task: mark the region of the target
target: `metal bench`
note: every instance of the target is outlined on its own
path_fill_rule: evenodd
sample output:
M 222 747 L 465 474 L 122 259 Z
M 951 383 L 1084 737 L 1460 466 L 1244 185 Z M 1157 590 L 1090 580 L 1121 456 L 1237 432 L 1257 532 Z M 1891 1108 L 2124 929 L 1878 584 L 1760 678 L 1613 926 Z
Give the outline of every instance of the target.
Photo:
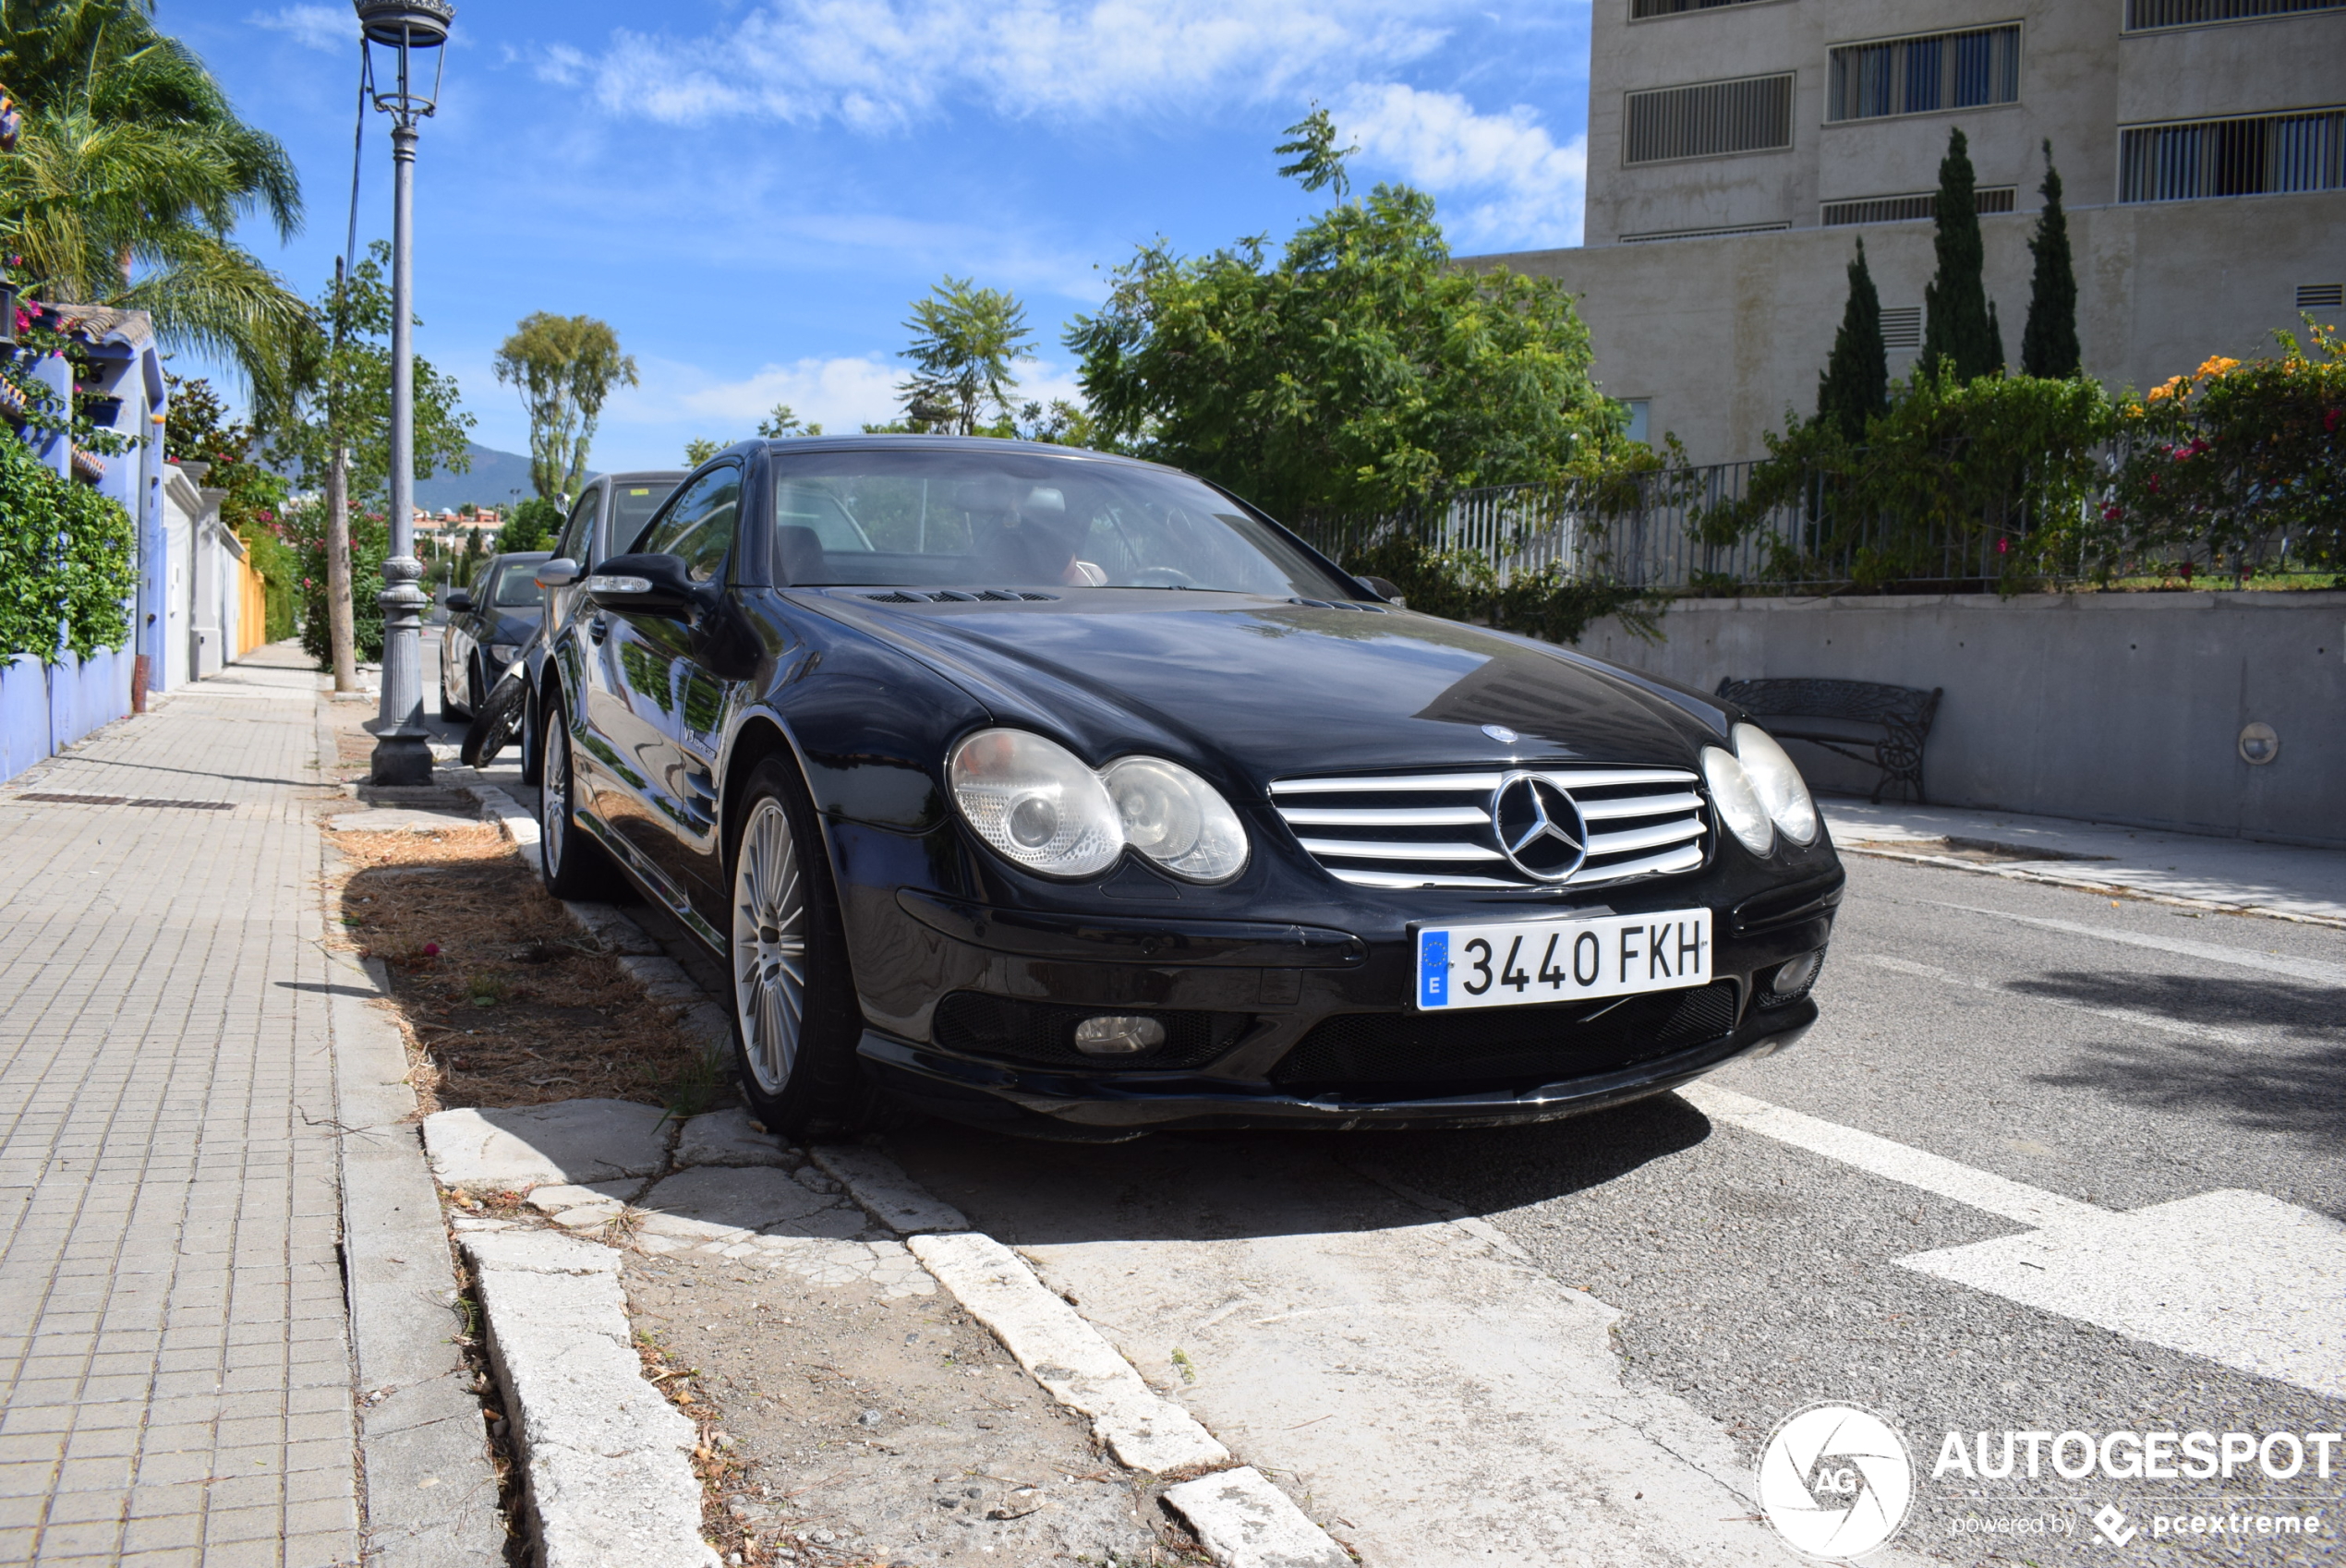
M 1747 710 L 1776 738 L 1803 740 L 1878 768 L 1881 774 L 1869 799 L 1878 804 L 1885 789 L 1896 783 L 1910 787 L 1915 802 L 1926 803 L 1922 775 L 1923 751 L 1943 689 L 1922 690 L 1871 682 L 1816 678 L 1779 678 L 1739 681 L 1730 678 L 1721 681 L 1715 694 Z

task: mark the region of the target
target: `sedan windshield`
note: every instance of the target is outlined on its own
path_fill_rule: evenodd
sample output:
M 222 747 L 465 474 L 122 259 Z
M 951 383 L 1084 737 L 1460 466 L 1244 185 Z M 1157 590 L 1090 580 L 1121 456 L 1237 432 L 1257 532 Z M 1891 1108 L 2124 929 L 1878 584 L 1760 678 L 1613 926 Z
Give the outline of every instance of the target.
M 777 464 L 774 520 L 782 575 L 792 585 L 865 585 L 956 588 L 1083 586 L 1234 592 L 1278 597 L 1353 597 L 1358 591 L 1224 496 L 1195 479 L 1167 471 L 1030 452 L 862 448 L 791 454 Z

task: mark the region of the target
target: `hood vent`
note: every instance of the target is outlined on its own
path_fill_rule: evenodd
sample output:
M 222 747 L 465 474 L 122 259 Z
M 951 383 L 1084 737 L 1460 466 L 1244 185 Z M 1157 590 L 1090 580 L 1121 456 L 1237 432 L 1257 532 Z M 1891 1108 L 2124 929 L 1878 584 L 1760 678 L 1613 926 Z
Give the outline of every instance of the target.
M 1548 886 L 1575 888 L 1692 871 L 1704 864 L 1707 819 L 1694 772 L 1671 768 L 1512 768 L 1495 766 L 1487 769 L 1428 774 L 1287 779 L 1270 785 L 1274 806 L 1312 858 L 1339 881 L 1368 887 L 1526 890 Z M 1528 772 L 1569 794 L 1582 819 L 1586 859 L 1564 884 L 1546 884 L 1518 871 L 1501 850 L 1493 818 L 1493 797 L 1512 771 Z
M 902 604 L 939 602 L 1049 602 L 1058 600 L 1059 595 L 1024 590 L 990 588 L 979 590 L 894 588 L 858 596 L 874 602 Z
M 1389 607 L 1380 604 L 1371 604 L 1353 601 L 1329 601 L 1293 596 L 1287 602 L 1302 607 L 1351 610 L 1365 613 L 1385 614 L 1392 613 Z

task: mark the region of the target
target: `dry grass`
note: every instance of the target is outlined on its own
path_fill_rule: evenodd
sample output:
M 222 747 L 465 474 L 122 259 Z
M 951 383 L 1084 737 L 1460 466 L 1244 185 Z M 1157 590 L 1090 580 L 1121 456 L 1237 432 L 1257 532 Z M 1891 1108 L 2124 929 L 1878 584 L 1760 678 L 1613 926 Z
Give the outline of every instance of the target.
M 725 1086 L 670 1019 L 567 916 L 493 826 L 486 825 L 424 833 L 329 833 L 349 874 L 329 895 L 350 947 L 387 963 L 394 1008 L 409 1042 L 412 1081 L 423 1113 L 461 1106 L 522 1106 L 591 1096 L 635 1100 L 694 1114 L 721 1101 Z

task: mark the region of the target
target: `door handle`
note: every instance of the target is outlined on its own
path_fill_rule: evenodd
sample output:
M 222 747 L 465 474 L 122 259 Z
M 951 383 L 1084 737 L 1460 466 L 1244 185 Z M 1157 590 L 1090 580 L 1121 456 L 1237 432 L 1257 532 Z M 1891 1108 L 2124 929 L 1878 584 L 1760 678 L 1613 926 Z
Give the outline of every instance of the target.
M 604 615 L 598 613 L 590 618 L 587 623 L 587 631 L 591 639 L 598 644 L 603 642 L 608 633 L 609 623 L 608 620 Z

